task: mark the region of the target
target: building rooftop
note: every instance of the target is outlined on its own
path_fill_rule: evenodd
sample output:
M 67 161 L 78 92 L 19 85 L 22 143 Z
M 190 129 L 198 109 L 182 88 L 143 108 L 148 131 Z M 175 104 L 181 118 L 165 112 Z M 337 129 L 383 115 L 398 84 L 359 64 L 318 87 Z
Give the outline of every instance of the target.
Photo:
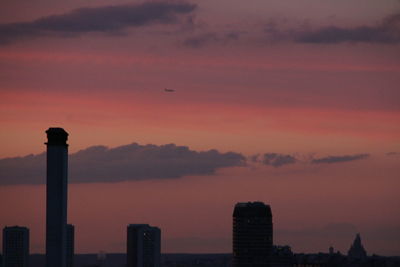
M 4 230 L 28 230 L 28 229 L 27 227 L 19 226 L 15 225 L 17 226 L 6 226 L 5 225 Z
M 50 127 L 46 132 L 48 140 L 49 141 L 45 144 L 48 145 L 67 145 L 66 142 L 68 138 L 68 134 L 63 128 L 55 127 Z
M 155 228 L 159 229 L 158 227 L 149 225 L 150 224 L 130 224 L 129 223 L 128 228 Z
M 272 216 L 272 214 L 270 206 L 265 204 L 262 202 L 244 202 L 240 203 L 236 203 L 233 214 L 234 217 L 239 217 L 244 216 L 242 217 L 257 216 Z

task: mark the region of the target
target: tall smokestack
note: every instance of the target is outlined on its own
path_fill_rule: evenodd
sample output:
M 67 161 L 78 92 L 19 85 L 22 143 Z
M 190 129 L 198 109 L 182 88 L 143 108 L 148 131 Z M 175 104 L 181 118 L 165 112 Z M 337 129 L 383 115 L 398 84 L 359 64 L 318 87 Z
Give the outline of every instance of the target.
M 66 142 L 69 134 L 62 128 L 49 128 L 46 132 L 48 140 L 47 144 L 47 178 L 46 201 L 46 267 L 66 267 L 67 223 L 67 180 L 68 158 L 68 145 Z

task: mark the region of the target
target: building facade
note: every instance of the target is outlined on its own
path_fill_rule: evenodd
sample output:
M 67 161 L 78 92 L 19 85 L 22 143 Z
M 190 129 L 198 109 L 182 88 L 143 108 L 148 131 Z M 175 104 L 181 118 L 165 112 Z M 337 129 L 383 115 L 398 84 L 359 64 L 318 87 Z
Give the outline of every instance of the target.
M 46 267 L 66 267 L 66 253 L 67 241 L 67 182 L 68 160 L 68 146 L 66 142 L 69 134 L 62 128 L 50 128 L 46 131 L 48 140 L 47 144 L 47 166 L 46 209 Z
M 161 232 L 159 228 L 151 226 L 147 224 L 130 224 L 127 229 L 127 267 L 159 267 L 161 258 Z
M 233 214 L 233 267 L 267 267 L 271 266 L 271 261 L 273 246 L 273 233 L 272 214 L 270 206 L 260 202 L 249 202 L 245 203 L 236 203 Z
M 66 267 L 73 267 L 74 265 L 74 243 L 75 229 L 74 225 L 71 224 L 67 224 L 67 236 L 66 255 Z
M 29 229 L 25 227 L 14 226 L 12 227 L 5 227 L 3 230 L 3 267 L 28 267 L 29 255 Z

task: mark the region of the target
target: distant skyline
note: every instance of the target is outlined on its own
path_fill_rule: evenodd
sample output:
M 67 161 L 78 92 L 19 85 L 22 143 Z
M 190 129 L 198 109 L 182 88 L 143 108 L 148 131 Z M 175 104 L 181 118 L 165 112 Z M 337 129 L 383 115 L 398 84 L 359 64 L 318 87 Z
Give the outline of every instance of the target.
M 275 244 L 292 246 L 294 252 L 328 251 L 329 246 L 346 253 L 356 233 L 361 232 L 366 252 L 387 255 L 400 255 L 399 175 L 400 171 L 400 0 L 374 1 L 254 0 L 251 4 L 236 0 L 174 1 L 72 0 L 63 3 L 46 0 L 36 3 L 19 0 L 4 0 L 0 12 L 0 202 L 9 204 L 0 206 L 0 227 L 20 225 L 30 228 L 31 253 L 44 253 L 45 219 L 45 130 L 51 127 L 62 127 L 68 131 L 70 160 L 68 208 L 69 222 L 75 225 L 75 253 L 125 252 L 125 226 L 134 222 L 156 225 L 163 231 L 162 252 L 231 252 L 231 212 L 236 202 L 261 201 L 272 206 Z

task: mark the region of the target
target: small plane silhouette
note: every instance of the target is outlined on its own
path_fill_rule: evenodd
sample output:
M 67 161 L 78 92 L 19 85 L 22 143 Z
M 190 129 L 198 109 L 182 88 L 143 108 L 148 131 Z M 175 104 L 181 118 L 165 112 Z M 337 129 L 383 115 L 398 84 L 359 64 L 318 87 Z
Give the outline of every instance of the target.
M 174 91 L 176 90 L 172 89 L 165 88 L 164 91 L 167 92 L 176 92 Z

